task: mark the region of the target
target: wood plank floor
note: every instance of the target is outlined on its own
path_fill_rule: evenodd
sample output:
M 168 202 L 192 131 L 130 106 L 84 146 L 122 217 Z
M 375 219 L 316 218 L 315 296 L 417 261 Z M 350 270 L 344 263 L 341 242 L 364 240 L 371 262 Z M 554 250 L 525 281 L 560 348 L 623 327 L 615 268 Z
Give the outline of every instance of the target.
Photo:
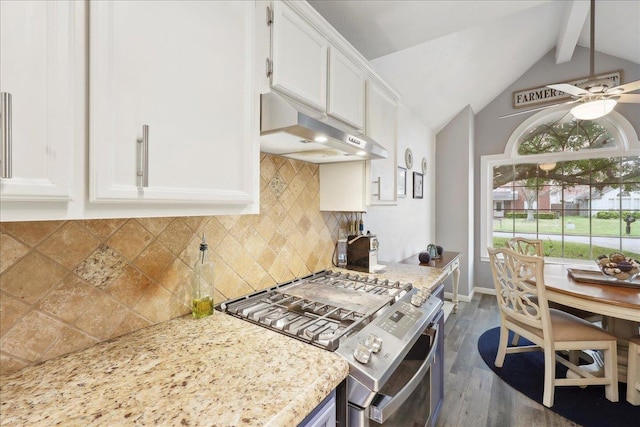
M 500 324 L 498 308 L 495 296 L 476 294 L 470 302 L 461 302 L 457 314 L 450 315 L 445 326 L 445 399 L 436 427 L 479 427 L 483 426 L 494 427 L 524 427 L 535 426 L 554 427 L 578 426 L 518 392 L 505 383 L 487 367 L 477 350 L 477 342 L 480 335 L 487 330 Z

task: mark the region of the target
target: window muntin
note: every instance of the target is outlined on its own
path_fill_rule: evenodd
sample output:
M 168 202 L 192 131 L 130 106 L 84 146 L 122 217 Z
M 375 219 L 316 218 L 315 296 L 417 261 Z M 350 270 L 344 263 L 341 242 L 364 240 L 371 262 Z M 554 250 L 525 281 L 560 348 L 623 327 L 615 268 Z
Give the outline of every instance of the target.
M 591 214 L 596 215 L 599 210 L 622 210 L 622 203 L 626 199 L 606 194 L 608 204 L 603 209 L 602 200 L 593 205 L 591 193 L 606 184 L 622 185 L 614 178 L 629 179 L 623 184 L 628 187 L 637 181 L 637 176 L 621 170 L 622 160 L 616 161 L 611 160 L 640 155 L 640 142 L 632 125 L 622 116 L 615 112 L 594 121 L 601 132 L 584 132 L 590 139 L 581 145 L 573 140 L 552 144 L 553 138 L 544 139 L 547 146 L 545 153 L 540 144 L 521 150 L 520 143 L 533 135 L 537 129 L 539 134 L 563 121 L 571 123 L 573 119 L 566 106 L 544 110 L 528 118 L 513 132 L 506 145 L 504 154 L 483 156 L 481 162 L 483 172 L 481 176 L 482 188 L 481 214 L 482 218 L 481 241 L 482 259 L 487 256 L 485 247 L 494 245 L 493 235 L 501 232 L 503 236 L 523 235 L 532 237 L 545 235 L 550 222 L 541 222 L 537 219 L 532 223 L 519 222 L 509 213 L 511 208 L 519 211 L 519 215 L 528 214 L 523 200 L 519 206 L 515 206 L 522 194 L 522 189 L 535 184 L 537 192 L 548 190 L 548 201 L 563 206 L 564 197 L 574 197 L 578 191 L 583 195 L 582 199 L 571 200 L 578 206 L 566 212 L 576 214 L 580 222 L 573 221 L 567 216 L 560 217 L 552 223 L 560 232 L 560 236 L 577 236 L 586 241 L 590 252 L 604 250 L 591 243 L 600 236 L 592 235 L 590 229 L 596 233 L 613 235 L 620 250 L 639 252 L 638 237 L 625 235 L 626 223 L 619 217 L 613 227 L 610 222 L 606 230 L 596 227 L 598 221 L 585 224 L 585 219 Z M 576 257 L 571 255 L 571 247 L 565 238 L 567 252 L 558 251 L 562 246 L 562 241 L 555 243 L 552 258 L 586 259 L 586 255 Z M 631 210 L 636 211 L 640 206 L 640 197 L 630 197 Z M 492 185 L 494 178 L 503 184 L 523 180 L 516 185 L 498 186 Z M 580 132 L 574 130 L 575 134 L 564 130 L 565 138 L 579 138 Z M 542 210 L 542 199 L 535 201 L 535 216 Z M 555 188 L 548 188 L 538 185 L 541 180 L 548 180 Z M 498 213 L 495 203 L 498 199 L 502 204 L 502 211 Z M 631 228 L 640 228 L 640 220 L 637 225 L 632 223 Z M 584 128 L 589 124 L 573 123 Z

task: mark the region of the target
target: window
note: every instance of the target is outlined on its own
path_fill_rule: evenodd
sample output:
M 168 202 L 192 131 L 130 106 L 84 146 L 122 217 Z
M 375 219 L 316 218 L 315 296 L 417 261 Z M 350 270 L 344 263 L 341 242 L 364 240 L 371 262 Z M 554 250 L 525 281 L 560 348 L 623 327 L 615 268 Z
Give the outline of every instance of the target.
M 640 161 L 637 136 L 627 121 L 615 112 L 594 121 L 583 121 L 573 118 L 566 109 L 550 109 L 551 111 L 539 113 L 523 123 L 510 138 L 504 155 L 482 157 L 483 222 L 486 226 L 481 233 L 484 250 L 487 246 L 502 247 L 507 239 L 516 236 L 543 239 L 546 257 L 568 260 L 593 260 L 599 255 L 619 251 L 640 260 Z

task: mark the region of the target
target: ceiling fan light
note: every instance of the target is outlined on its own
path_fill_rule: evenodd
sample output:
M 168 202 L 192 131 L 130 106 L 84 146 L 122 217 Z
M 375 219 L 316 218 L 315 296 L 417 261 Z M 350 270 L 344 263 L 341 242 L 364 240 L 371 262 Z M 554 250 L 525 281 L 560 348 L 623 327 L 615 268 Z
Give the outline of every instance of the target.
M 599 99 L 595 100 L 582 103 L 572 108 L 571 111 L 572 115 L 578 119 L 583 120 L 590 120 L 602 117 L 611 112 L 617 103 L 617 101 L 610 99 Z

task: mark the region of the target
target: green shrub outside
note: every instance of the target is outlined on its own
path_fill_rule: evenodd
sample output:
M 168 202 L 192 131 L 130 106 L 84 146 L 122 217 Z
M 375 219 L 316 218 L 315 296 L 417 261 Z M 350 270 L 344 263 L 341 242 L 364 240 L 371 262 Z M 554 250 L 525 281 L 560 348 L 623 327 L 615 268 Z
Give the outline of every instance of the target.
M 601 219 L 618 219 L 621 217 L 620 216 L 619 212 L 615 211 L 601 211 L 596 214 L 596 218 Z M 635 219 L 636 219 L 640 218 L 640 212 L 622 212 L 622 217 L 625 218 L 629 215 L 630 215 Z
M 560 216 L 555 212 L 537 212 L 533 214 L 534 218 L 541 219 L 555 219 Z M 528 215 L 527 212 L 505 212 L 505 218 L 527 218 Z
M 582 260 L 594 260 L 600 254 L 608 254 L 619 251 L 619 249 L 597 246 L 593 245 L 593 256 L 589 252 L 589 245 L 581 243 L 567 242 L 564 243 L 564 255 L 562 251 L 562 241 L 547 239 L 543 241 L 543 251 L 545 256 L 556 258 L 564 258 Z M 510 238 L 500 237 L 493 237 L 493 247 L 498 248 L 505 247 L 505 243 Z M 640 254 L 627 251 L 623 251 L 624 255 L 636 259 L 640 259 Z

